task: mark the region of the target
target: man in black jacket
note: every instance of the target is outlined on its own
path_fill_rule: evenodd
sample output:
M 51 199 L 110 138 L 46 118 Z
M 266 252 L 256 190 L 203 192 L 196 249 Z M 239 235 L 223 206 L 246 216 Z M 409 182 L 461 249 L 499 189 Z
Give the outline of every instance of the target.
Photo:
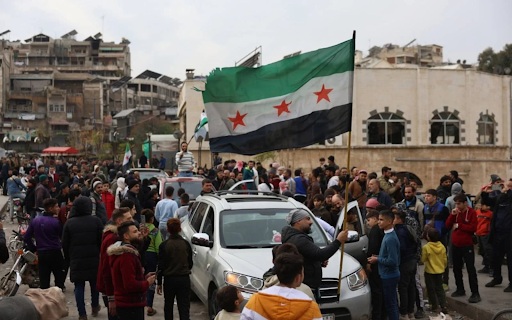
M 92 211 L 92 202 L 88 197 L 80 196 L 74 200 L 73 205 L 74 210 L 70 214 L 63 231 L 62 245 L 65 258 L 70 264 L 70 279 L 75 285 L 75 297 L 80 319 L 87 319 L 84 297 L 85 283 L 87 280 L 90 284 L 92 300 L 91 304 L 92 308 L 92 316 L 96 317 L 100 309 L 99 300 L 99 294 L 96 288 L 96 282 L 100 257 L 100 250 L 102 241 L 103 225 L 101 221 L 91 215 Z
M 284 227 L 282 231 L 282 243 L 292 243 L 298 248 L 299 252 L 304 258 L 304 278 L 303 282 L 309 286 L 317 298 L 319 293 L 318 290 L 322 280 L 322 267 L 326 265 L 327 260 L 337 252 L 343 242 L 347 240 L 348 234 L 348 230 L 339 233 L 336 239 L 325 247 L 321 248 L 314 243 L 312 238 L 307 234 L 311 234 L 312 217 L 309 212 L 303 209 L 294 209 L 287 215 L 286 220 L 289 225 Z
M 134 202 L 136 211 L 136 213 L 133 217 L 136 221 L 140 223 L 141 219 L 141 205 L 137 196 L 140 191 L 140 186 L 138 181 L 136 180 L 131 180 L 128 184 L 128 191 L 126 192 L 125 199 L 128 199 Z
M 504 292 L 512 292 L 512 180 L 506 182 L 502 193 L 494 197 L 490 196 L 492 189 L 490 185 L 482 194 L 482 201 L 489 203 L 492 207 L 493 215 L 491 221 L 491 228 L 489 240 L 493 245 L 492 255 L 493 279 L 484 286 L 489 287 L 493 287 L 502 283 L 503 279 L 501 272 L 502 263 L 505 255 L 507 255 L 507 263 L 509 284 L 504 290 Z
M 372 264 L 368 263 L 366 266 L 366 270 L 371 288 L 372 316 L 372 320 L 380 320 L 384 314 L 385 309 L 384 304 L 382 288 L 382 282 L 378 270 L 378 264 Z M 378 256 L 380 251 L 381 244 L 384 237 L 384 230 L 379 228 L 378 224 L 379 212 L 376 210 L 372 210 L 367 213 L 366 217 L 367 223 L 370 228 L 368 235 L 368 244 L 367 257 Z
M 103 202 L 101 194 L 103 189 L 103 185 L 102 181 L 98 180 L 96 180 L 93 184 L 93 191 L 90 196 L 90 200 L 92 201 L 92 214 L 93 216 L 97 216 L 101 221 L 104 226 L 107 222 L 107 213 L 105 205 L 105 203 Z

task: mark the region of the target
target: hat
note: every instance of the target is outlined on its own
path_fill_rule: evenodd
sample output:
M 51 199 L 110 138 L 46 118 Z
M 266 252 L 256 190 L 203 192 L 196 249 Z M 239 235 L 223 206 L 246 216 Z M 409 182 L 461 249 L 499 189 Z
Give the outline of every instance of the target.
M 358 171 L 359 175 L 361 173 L 363 173 L 367 174 L 367 170 L 363 169 L 362 169 Z
M 139 184 L 140 183 L 136 180 L 130 180 L 128 184 L 128 189 L 130 190 L 135 186 Z
M 369 199 L 366 203 L 366 207 L 369 208 L 375 208 L 379 205 L 381 204 L 378 201 L 378 200 L 371 198 L 373 199 Z
M 332 189 L 331 188 L 327 189 L 324 193 L 324 197 L 326 198 L 330 196 L 334 196 L 336 192 Z
M 44 175 L 40 175 L 39 178 L 39 182 L 41 183 L 49 179 L 48 178 L 47 176 L 43 174 Z
M 309 216 L 309 214 L 306 210 L 302 209 L 294 209 L 290 211 L 286 217 L 286 220 L 289 225 L 293 225 L 297 222 Z
M 498 181 L 504 181 L 499 177 L 500 176 L 496 174 L 492 174 L 491 177 L 491 181 L 493 184 L 497 182 Z
M 60 188 L 61 190 L 69 187 L 70 186 L 66 183 L 64 183 L 60 185 Z
M 383 169 L 380 171 L 385 172 L 392 170 L 392 168 L 385 166 L 381 168 Z
M 333 157 L 332 155 L 328 157 L 328 160 L 332 161 L 333 163 L 335 159 L 334 156 Z
M 98 185 L 102 185 L 102 182 L 100 181 L 95 181 L 93 184 L 93 190 L 96 189 L 96 188 Z

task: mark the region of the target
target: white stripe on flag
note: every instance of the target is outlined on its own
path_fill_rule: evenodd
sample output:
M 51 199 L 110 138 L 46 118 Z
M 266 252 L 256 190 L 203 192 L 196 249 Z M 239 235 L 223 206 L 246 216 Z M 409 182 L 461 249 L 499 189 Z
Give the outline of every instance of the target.
M 353 75 L 352 71 L 335 74 L 329 76 L 313 78 L 295 92 L 282 96 L 259 100 L 240 103 L 232 103 L 212 102 L 205 105 L 208 117 L 210 138 L 249 133 L 266 125 L 296 118 L 310 114 L 315 111 L 328 110 L 334 107 L 344 105 L 351 103 L 351 79 Z M 318 96 L 313 93 L 321 91 L 323 85 L 327 89 L 334 89 L 328 94 L 330 102 L 324 99 L 317 103 Z M 227 118 L 236 118 L 237 112 L 241 115 L 247 114 L 243 119 L 245 125 L 239 125 L 233 131 L 233 122 Z M 273 107 L 281 104 L 283 100 L 287 103 L 291 103 L 288 107 L 290 113 L 283 112 L 278 117 L 278 110 Z

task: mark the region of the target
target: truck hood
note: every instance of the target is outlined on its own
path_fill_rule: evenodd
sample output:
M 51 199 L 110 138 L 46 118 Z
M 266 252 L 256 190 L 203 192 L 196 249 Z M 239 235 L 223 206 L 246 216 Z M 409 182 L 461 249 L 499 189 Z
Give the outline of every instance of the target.
M 222 248 L 219 252 L 219 256 L 227 262 L 227 264 L 231 266 L 233 272 L 259 278 L 262 278 L 264 273 L 273 267 L 272 258 L 272 248 L 240 249 L 226 249 Z M 323 278 L 338 278 L 341 253 L 339 249 L 329 260 L 328 266 L 323 269 Z M 355 272 L 362 267 L 360 265 L 353 257 L 346 253 L 343 259 L 343 263 L 342 278 Z

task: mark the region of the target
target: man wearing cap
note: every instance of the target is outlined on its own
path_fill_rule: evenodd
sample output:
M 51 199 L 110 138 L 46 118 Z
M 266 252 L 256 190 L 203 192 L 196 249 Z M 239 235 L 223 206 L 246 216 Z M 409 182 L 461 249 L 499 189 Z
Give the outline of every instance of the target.
M 288 225 L 282 229 L 282 243 L 292 243 L 298 248 L 299 252 L 304 258 L 304 283 L 309 285 L 317 298 L 319 294 L 319 289 L 322 279 L 322 266 L 325 266 L 328 259 L 335 254 L 340 247 L 347 239 L 348 235 L 348 230 L 339 233 L 335 240 L 323 248 L 320 248 L 309 235 L 311 233 L 312 217 L 309 212 L 303 209 L 294 209 L 287 215 L 286 220 Z
M 378 180 L 380 184 L 380 188 L 385 192 L 390 195 L 401 189 L 401 182 L 402 181 L 398 180 L 393 187 L 389 181 L 391 177 L 391 171 L 392 169 L 386 166 L 385 165 L 382 169 L 382 174 L 379 178 Z
M 136 210 L 136 214 L 132 218 L 140 223 L 141 219 L 141 205 L 139 201 L 137 196 L 140 190 L 140 186 L 138 181 L 136 180 L 131 180 L 128 184 L 128 191 L 126 192 L 125 199 L 128 199 L 134 202 Z
M 47 199 L 51 198 L 50 191 L 49 193 L 48 186 L 48 177 L 44 174 L 39 176 L 39 182 L 35 189 L 35 204 L 37 215 L 41 215 L 44 209 L 43 208 L 43 203 L 45 199 Z
M 357 200 L 359 208 L 364 218 L 365 212 L 366 214 L 365 206 L 367 199 L 366 187 L 367 187 L 367 170 L 360 170 L 358 176 L 349 184 L 348 191 L 352 196 L 354 200 Z
M 90 196 L 90 200 L 92 201 L 92 214 L 93 216 L 97 216 L 101 221 L 103 225 L 105 225 L 107 221 L 107 213 L 104 201 L 103 200 L 101 194 L 103 190 L 103 182 L 99 180 L 96 180 L 93 184 L 93 191 Z

